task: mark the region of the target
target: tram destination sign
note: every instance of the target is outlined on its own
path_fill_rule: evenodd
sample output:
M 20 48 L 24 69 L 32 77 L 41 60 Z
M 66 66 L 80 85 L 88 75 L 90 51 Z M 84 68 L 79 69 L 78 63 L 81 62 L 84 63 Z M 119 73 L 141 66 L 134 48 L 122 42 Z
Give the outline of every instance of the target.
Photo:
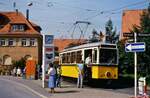
M 128 52 L 144 52 L 145 50 L 145 43 L 143 42 L 138 42 L 136 43 L 129 43 L 125 44 L 125 51 Z

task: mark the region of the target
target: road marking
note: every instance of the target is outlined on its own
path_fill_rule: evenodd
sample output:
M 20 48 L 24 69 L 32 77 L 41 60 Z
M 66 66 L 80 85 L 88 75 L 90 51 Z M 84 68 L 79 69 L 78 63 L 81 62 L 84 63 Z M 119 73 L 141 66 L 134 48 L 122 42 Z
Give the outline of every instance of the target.
M 21 86 L 27 89 L 37 95 L 41 97 L 42 98 L 49 98 L 35 91 L 29 87 L 25 85 L 15 81 L 6 79 L 0 79 L 1 80 L 2 80 L 16 84 Z

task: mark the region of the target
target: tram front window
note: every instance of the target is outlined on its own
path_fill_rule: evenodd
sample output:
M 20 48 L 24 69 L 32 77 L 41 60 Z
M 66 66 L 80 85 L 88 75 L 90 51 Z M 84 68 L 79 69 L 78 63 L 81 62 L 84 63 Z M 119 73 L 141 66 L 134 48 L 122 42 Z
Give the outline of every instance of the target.
M 99 57 L 100 63 L 105 64 L 112 65 L 113 64 L 117 64 L 117 50 L 115 49 L 100 49 L 100 53 L 99 51 L 100 55 L 100 59 Z

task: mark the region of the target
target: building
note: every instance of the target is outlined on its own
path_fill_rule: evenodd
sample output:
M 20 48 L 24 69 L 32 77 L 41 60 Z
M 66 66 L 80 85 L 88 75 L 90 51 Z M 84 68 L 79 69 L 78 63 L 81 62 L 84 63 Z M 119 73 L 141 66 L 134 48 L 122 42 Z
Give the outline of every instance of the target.
M 122 35 L 125 33 L 130 33 L 130 32 L 133 28 L 133 26 L 136 26 L 134 25 L 139 26 L 140 26 L 140 18 L 143 12 L 143 10 L 124 10 L 122 16 L 122 33 L 121 31 L 120 39 L 124 39 L 125 37 Z
M 40 26 L 37 25 L 31 22 L 25 17 L 24 16 L 21 12 L 18 12 L 17 10 L 13 12 L 0 12 L 0 63 L 1 67 L 10 65 L 11 66 L 13 65 L 13 61 L 16 61 L 21 59 L 22 58 L 29 59 L 33 59 L 35 60 L 37 64 L 41 64 L 42 58 L 42 36 L 40 33 L 41 29 Z
M 54 50 L 60 52 L 65 48 L 69 46 L 67 45 L 73 44 L 71 43 L 76 43 L 80 41 L 80 42 L 84 42 L 86 40 L 84 39 L 79 39 L 81 40 L 77 39 L 54 39 L 54 42 L 53 43 L 56 49 Z

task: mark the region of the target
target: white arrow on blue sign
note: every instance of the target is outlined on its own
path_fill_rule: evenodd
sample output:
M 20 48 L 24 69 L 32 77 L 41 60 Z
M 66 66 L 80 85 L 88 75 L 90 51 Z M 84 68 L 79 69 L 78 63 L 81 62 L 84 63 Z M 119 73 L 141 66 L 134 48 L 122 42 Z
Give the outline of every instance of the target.
M 125 46 L 125 51 L 128 52 L 144 52 L 145 50 L 145 43 L 143 42 L 139 42 L 137 43 L 127 43 Z

